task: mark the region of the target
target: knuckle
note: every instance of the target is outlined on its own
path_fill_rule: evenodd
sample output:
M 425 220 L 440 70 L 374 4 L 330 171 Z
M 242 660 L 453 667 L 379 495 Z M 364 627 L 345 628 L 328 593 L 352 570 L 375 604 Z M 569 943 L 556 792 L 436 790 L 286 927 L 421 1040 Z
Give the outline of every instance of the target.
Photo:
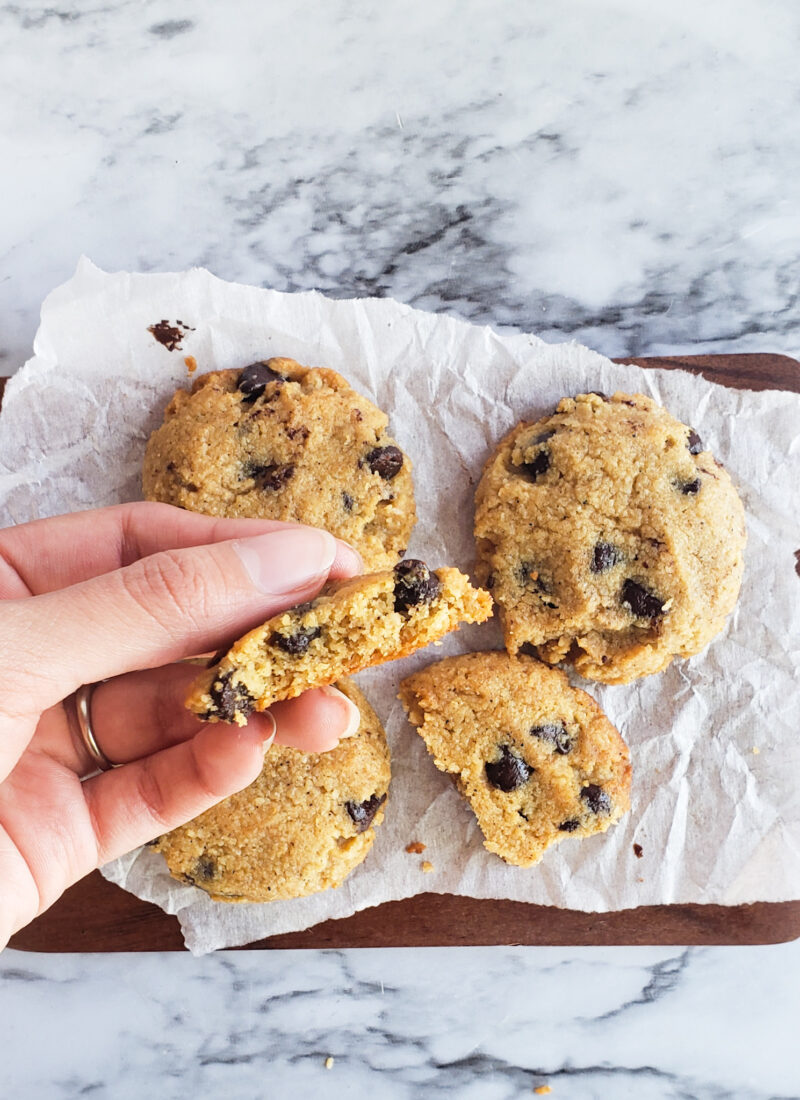
M 133 569 L 123 573 L 123 584 L 128 595 L 148 617 L 154 619 L 169 636 L 187 629 L 199 629 L 220 604 L 220 571 L 214 568 L 213 559 L 198 560 L 198 555 L 183 551 L 165 551 L 141 560 Z
M 168 803 L 164 787 L 159 778 L 158 771 L 151 760 L 146 760 L 142 762 L 137 781 L 137 796 L 145 812 L 154 823 L 162 829 L 166 830 L 171 827 L 168 814 Z

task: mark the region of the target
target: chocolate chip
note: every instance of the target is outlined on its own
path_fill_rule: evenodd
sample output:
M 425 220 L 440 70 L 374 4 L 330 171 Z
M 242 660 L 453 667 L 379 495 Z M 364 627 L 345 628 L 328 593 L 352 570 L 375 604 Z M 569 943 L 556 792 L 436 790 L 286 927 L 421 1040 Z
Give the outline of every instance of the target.
M 270 636 L 269 643 L 276 646 L 288 654 L 294 656 L 298 656 L 304 654 L 308 651 L 311 641 L 320 636 L 321 632 L 321 627 L 299 627 L 292 634 L 285 634 L 275 631 Z
M 599 785 L 591 784 L 581 789 L 580 796 L 594 814 L 611 812 L 611 798 Z
M 592 561 L 590 567 L 592 573 L 601 573 L 607 571 L 612 568 L 622 560 L 623 556 L 621 551 L 612 544 L 601 541 L 595 544 Z
M 346 511 L 351 512 L 353 508 L 354 504 L 354 499 L 347 491 L 342 491 L 342 502 L 343 506 Z
M 655 619 L 664 613 L 664 603 L 656 596 L 641 585 L 630 579 L 626 579 L 623 584 L 621 598 L 622 605 L 628 607 L 637 618 Z
M 556 433 L 555 429 L 550 429 L 541 433 L 533 439 L 532 444 L 534 445 L 538 445 L 546 442 L 553 437 Z
M 206 856 L 203 856 L 198 859 L 192 871 L 192 877 L 204 881 L 209 881 L 215 877 L 216 873 L 216 865 L 213 860 Z
M 271 382 L 285 382 L 286 378 L 270 367 L 266 361 L 260 361 L 248 365 L 242 370 L 238 384 L 238 388 L 248 402 L 253 402 L 264 393 L 267 384 Z
M 547 724 L 531 727 L 528 733 L 552 745 L 555 752 L 560 755 L 567 755 L 573 746 L 572 740 L 563 723 L 547 723 Z
M 171 461 L 167 464 L 166 469 L 169 473 L 173 474 L 173 478 L 180 487 L 189 492 L 199 492 L 199 487 L 195 483 L 186 479 L 177 469 L 175 463 Z
M 416 559 L 408 559 L 397 564 L 394 568 L 395 583 L 394 592 L 394 610 L 403 614 L 414 606 L 434 600 L 440 594 L 441 584 L 435 573 L 431 572 L 423 561 Z
M 513 791 L 527 782 L 535 770 L 503 744 L 500 748 L 501 755 L 498 761 L 485 763 L 485 770 L 488 780 L 494 787 L 506 792 Z
M 550 468 L 550 455 L 548 450 L 543 450 L 531 461 L 522 463 L 518 468 L 521 473 L 531 482 L 536 481 L 538 477 L 544 474 Z
M 233 722 L 237 714 L 246 717 L 251 714 L 255 706 L 255 700 L 243 683 L 232 683 L 233 669 L 219 676 L 213 683 L 209 691 L 213 706 L 208 713 L 228 722 Z
M 277 491 L 283 488 L 293 475 L 295 468 L 292 464 L 281 465 L 275 464 L 266 465 L 248 464 L 243 469 L 244 477 L 254 479 L 257 488 L 266 491 Z
M 397 446 L 391 446 L 373 448 L 365 457 L 364 461 L 371 471 L 386 480 L 392 480 L 399 472 L 403 464 L 403 454 Z
M 642 846 L 638 843 L 633 843 L 633 849 L 635 856 L 640 860 L 643 856 L 643 850 Z
M 704 449 L 703 443 L 697 432 L 692 428 L 690 428 L 687 440 L 687 447 L 690 454 L 695 455 L 701 453 Z
M 576 831 L 580 826 L 580 821 L 577 819 L 571 819 L 563 822 L 558 826 L 559 831 L 569 832 L 568 833 Z
M 228 652 L 229 647 L 225 646 L 219 650 L 206 661 L 205 667 L 210 668 L 219 663 Z
M 676 481 L 676 486 L 683 495 L 694 495 L 698 493 L 701 487 L 701 480 L 699 477 L 689 482 Z
M 347 812 L 356 826 L 357 833 L 362 833 L 369 828 L 377 813 L 386 800 L 387 796 L 384 792 L 380 797 L 376 794 L 361 803 L 348 800 L 345 804 Z
M 601 391 L 588 391 L 588 393 L 599 397 L 604 402 L 608 401 L 608 395 Z

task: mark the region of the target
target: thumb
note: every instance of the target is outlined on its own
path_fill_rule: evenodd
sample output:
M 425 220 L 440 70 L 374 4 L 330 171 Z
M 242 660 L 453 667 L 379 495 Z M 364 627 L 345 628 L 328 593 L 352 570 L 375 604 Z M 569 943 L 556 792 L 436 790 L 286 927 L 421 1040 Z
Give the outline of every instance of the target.
M 0 648 L 6 652 L 0 664 L 0 699 L 7 714 L 28 715 L 55 704 L 81 685 L 137 669 L 153 667 L 214 649 L 279 611 L 313 597 L 324 584 L 340 546 L 330 533 L 315 528 L 294 526 L 247 538 L 205 546 L 165 550 L 126 566 L 57 592 L 3 603 L 4 631 Z

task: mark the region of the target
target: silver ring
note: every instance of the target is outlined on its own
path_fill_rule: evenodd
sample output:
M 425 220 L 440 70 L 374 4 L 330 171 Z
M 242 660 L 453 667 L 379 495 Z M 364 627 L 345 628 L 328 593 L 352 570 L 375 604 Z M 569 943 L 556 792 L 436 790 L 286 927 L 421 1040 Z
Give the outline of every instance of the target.
M 94 683 L 83 685 L 73 695 L 75 713 L 80 737 L 83 744 L 92 760 L 96 765 L 98 769 L 105 772 L 119 766 L 111 762 L 100 748 L 93 732 L 91 718 L 91 698 L 94 690 L 97 685 Z

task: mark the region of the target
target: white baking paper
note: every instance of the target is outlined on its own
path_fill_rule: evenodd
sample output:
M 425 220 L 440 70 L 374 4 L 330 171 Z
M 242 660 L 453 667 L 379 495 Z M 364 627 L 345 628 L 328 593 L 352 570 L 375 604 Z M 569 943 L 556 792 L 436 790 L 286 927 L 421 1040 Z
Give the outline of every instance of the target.
M 719 387 L 686 373 L 619 366 L 576 344 L 546 345 L 533 335 L 506 335 L 383 300 L 332 301 L 316 293 L 288 294 L 227 283 L 200 269 L 180 274 L 105 274 L 84 258 L 73 278 L 46 298 L 32 358 L 8 385 L 0 420 L 0 518 L 4 525 L 140 497 L 139 473 L 145 443 L 175 387 L 190 384 L 183 356 L 195 356 L 199 370 L 235 367 L 274 354 L 335 368 L 390 415 L 392 432 L 413 460 L 419 519 L 408 552 L 436 566 L 452 563 L 469 572 L 473 562 L 472 495 L 484 460 L 500 436 L 520 418 L 538 418 L 566 394 L 589 390 L 646 392 L 694 427 L 730 471 L 745 501 L 749 533 L 743 594 L 725 632 L 701 655 L 632 685 L 607 687 L 576 681 L 593 694 L 632 747 L 633 770 L 632 812 L 607 834 L 582 841 L 566 839 L 532 869 L 514 869 L 484 850 L 471 810 L 431 761 L 395 697 L 399 679 L 431 660 L 461 651 L 502 646 L 496 623 L 465 628 L 435 648 L 357 677 L 386 726 L 392 750 L 393 776 L 386 817 L 370 856 L 339 889 L 304 899 L 256 905 L 221 904 L 167 876 L 161 856 L 140 850 L 103 868 L 107 878 L 179 916 L 187 946 L 196 954 L 348 915 L 364 907 L 426 891 L 510 899 L 595 912 L 674 902 L 731 904 L 800 898 L 800 689 L 800 582 L 793 553 L 800 545 L 800 396 L 783 392 L 752 393 Z M 162 319 L 190 326 L 179 350 L 167 351 L 147 329 Z M 411 840 L 427 845 L 423 856 L 404 851 Z M 420 870 L 423 858 L 435 866 L 431 874 Z

